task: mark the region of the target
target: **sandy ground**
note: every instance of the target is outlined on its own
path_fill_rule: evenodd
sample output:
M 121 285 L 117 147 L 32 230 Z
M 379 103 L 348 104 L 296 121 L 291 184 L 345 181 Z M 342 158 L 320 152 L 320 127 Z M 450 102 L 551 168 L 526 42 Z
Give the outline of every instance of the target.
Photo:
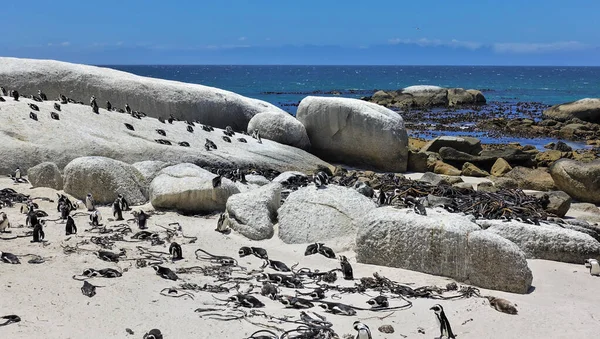
M 0 250 L 20 255 L 35 254 L 47 258 L 44 264 L 28 264 L 29 257 L 21 257 L 22 265 L 0 264 L 0 315 L 16 314 L 23 318 L 21 322 L 0 328 L 0 338 L 140 338 L 150 329 L 159 327 L 165 338 L 243 338 L 262 328 L 243 320 L 225 322 L 201 318 L 194 310 L 200 307 L 213 307 L 217 303 L 212 294 L 203 292 L 194 293 L 196 299 L 164 297 L 159 294 L 163 288 L 177 286 L 181 283 L 162 279 L 149 267 L 137 269 L 132 261 L 123 261 L 116 264 L 102 261 L 91 252 L 65 255 L 60 244 L 73 245 L 91 236 L 87 216 L 75 217 L 79 232 L 77 236 L 65 237 L 63 223 L 48 222 L 45 229 L 47 244 L 30 243 L 30 238 L 0 241 Z M 533 272 L 535 290 L 527 296 L 481 289 L 482 294 L 505 298 L 518 305 L 519 314 L 515 316 L 498 312 L 490 307 L 485 299 L 474 298 L 454 301 L 440 301 L 424 299 L 413 300 L 414 306 L 407 310 L 392 312 L 358 311 L 356 316 L 350 317 L 327 314 L 317 307 L 312 310 L 328 317 L 338 335 L 355 334 L 351 323 L 359 319 L 371 327 L 373 338 L 433 338 L 439 336 L 435 315 L 428 309 L 436 303 L 443 304 L 457 338 L 598 338 L 600 328 L 600 278 L 590 276 L 584 266 L 530 259 L 529 264 Z M 286 262 L 290 266 L 298 262 L 300 266 L 326 270 L 339 267 L 337 261 L 320 256 L 304 256 L 305 245 L 286 245 L 277 238 L 256 243 L 234 233 L 226 235 L 215 232 L 216 217 L 205 218 L 189 217 L 170 212 L 153 216 L 148 223 L 151 231 L 164 231 L 158 226 L 179 221 L 185 234 L 198 236 L 197 243 L 191 244 L 181 236 L 174 239 L 183 245 L 184 260 L 166 266 L 173 268 L 210 265 L 195 258 L 194 251 L 200 248 L 214 254 L 236 257 L 240 246 L 259 246 L 269 250 L 269 257 Z M 357 264 L 354 253 L 345 253 L 353 264 L 355 277 L 371 276 L 375 271 L 393 280 L 418 286 L 434 284 L 445 286 L 450 279 L 399 269 Z M 94 298 L 85 297 L 80 290 L 83 283 L 71 278 L 89 267 L 97 269 L 110 267 L 129 270 L 121 277 L 113 279 L 95 278 L 88 281 L 99 287 Z M 31 189 L 28 184 L 13 184 L 10 179 L 1 178 L 0 188 L 9 187 L 33 197 L 56 198 L 55 190 L 43 188 Z M 276 316 L 288 315 L 298 317 L 300 310 L 284 310 L 280 303 L 258 296 L 266 305 L 264 312 Z M 339 302 L 367 308 L 367 295 L 344 295 Z M 25 215 L 19 213 L 19 205 L 4 209 L 13 225 L 25 224 Z M 135 248 L 139 243 L 117 242 L 114 251 L 126 247 L 128 258 L 140 257 Z M 201 284 L 212 280 L 197 274 L 180 274 L 183 281 Z M 249 269 L 258 269 L 262 261 L 253 257 L 244 257 L 238 262 Z M 56 204 L 38 200 L 41 209 L 51 214 L 49 219 L 57 219 Z M 383 324 L 393 325 L 395 334 L 382 334 L 376 329 Z M 0 235 L 5 238 L 24 233 L 26 228 L 11 228 L 12 233 Z M 105 223 L 115 226 L 117 222 L 106 222 L 111 210 L 107 207 L 101 207 Z M 269 323 L 270 325 L 288 329 L 295 327 L 288 324 Z M 168 247 L 156 246 L 150 249 L 168 252 Z M 80 246 L 92 250 L 100 249 L 95 244 Z M 353 283 L 338 279 L 337 284 L 349 286 Z M 265 319 L 252 318 L 253 322 L 267 323 Z M 150 205 L 133 208 L 151 210 Z M 293 290 L 283 289 L 285 294 L 293 294 Z M 126 328 L 133 330 L 136 334 L 128 335 Z M 143 246 L 150 248 L 150 244 L 144 241 Z M 123 217 L 132 218 L 129 211 Z M 135 233 L 138 227 L 130 224 Z M 392 299 L 391 306 L 398 302 Z M 419 333 L 421 327 L 425 333 Z

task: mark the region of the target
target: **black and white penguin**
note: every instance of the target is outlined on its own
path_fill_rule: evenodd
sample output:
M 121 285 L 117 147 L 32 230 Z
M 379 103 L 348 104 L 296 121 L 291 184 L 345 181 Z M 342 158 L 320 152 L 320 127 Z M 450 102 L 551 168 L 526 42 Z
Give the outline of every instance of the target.
M 248 295 L 238 294 L 228 298 L 229 301 L 232 301 L 243 307 L 250 308 L 260 308 L 266 306 L 262 302 L 255 297 L 251 295 Z
M 353 280 L 353 271 L 352 267 L 345 256 L 340 256 L 340 264 L 343 275 L 345 280 Z
M 230 137 L 226 136 L 222 136 L 222 139 L 227 142 L 230 143 L 231 143 L 231 141 Z
M 134 125 L 132 125 L 128 123 L 124 123 L 125 127 L 129 130 L 133 131 L 135 130 L 133 126 Z
M 586 259 L 585 262 L 585 267 L 588 268 L 589 268 L 590 272 L 591 275 L 600 276 L 600 265 L 597 259 Z
M 125 108 L 126 113 L 131 114 L 132 112 L 132 111 L 129 105 L 127 104 L 129 103 L 126 103 Z
M 7 96 L 7 92 L 5 88 L 0 86 L 0 95 L 5 96 Z
M 318 251 L 319 243 L 315 243 L 313 244 L 309 244 L 306 249 L 304 255 L 306 256 L 310 255 L 314 255 L 314 254 L 318 253 Z
M 381 295 L 376 297 L 375 297 L 367 301 L 368 304 L 372 306 L 372 308 L 380 308 L 389 307 L 389 302 L 387 297 L 383 295 Z
M 68 104 L 68 100 L 67 100 L 66 96 L 65 96 L 61 94 L 59 94 L 59 99 L 61 104 Z
M 112 111 L 112 103 L 111 105 L 110 101 L 106 101 L 106 107 L 107 111 L 110 111 L 108 112 Z
M 30 119 L 31 119 L 35 121 L 38 121 L 38 118 L 36 113 L 32 112 L 31 111 L 29 115 Z
M 35 111 L 39 111 L 39 107 L 36 104 L 30 103 L 28 105 L 31 109 Z
M 355 321 L 353 324 L 353 327 L 357 332 L 355 339 L 372 339 L 372 336 L 369 327 L 365 324 L 359 321 Z
M 491 307 L 500 312 L 501 312 L 513 315 L 517 315 L 518 313 L 516 306 L 509 301 L 505 299 L 501 298 L 497 298 L 492 296 L 486 296 L 489 302 Z
M 152 266 L 156 273 L 158 275 L 164 279 L 172 280 L 175 281 L 179 279 L 177 275 L 170 269 L 169 268 L 158 265 L 153 265 L 155 266 Z
M 14 100 L 15 101 L 19 101 L 19 92 L 17 90 L 13 90 L 12 92 L 12 96 Z
M 244 138 L 240 138 L 242 137 L 236 139 L 238 140 L 238 141 L 243 143 L 247 143 L 247 140 Z
M 153 329 L 151 330 L 143 336 L 143 339 L 163 339 L 163 336 L 160 330 L 156 329 Z
M 141 209 L 139 213 L 137 213 L 136 220 L 137 224 L 140 229 L 145 229 L 147 228 L 146 224 L 147 224 L 148 215 L 142 210 Z
M 191 133 L 195 132 L 194 131 L 193 127 L 189 125 L 187 127 L 187 131 Z
M 100 221 L 103 219 L 99 210 L 94 210 L 90 215 L 90 221 L 92 226 L 100 226 Z
M 88 193 L 86 197 L 85 204 L 88 211 L 93 211 L 96 209 L 95 204 L 95 202 L 91 193 Z
M 20 261 L 17 256 L 11 253 L 5 252 L 0 251 L 0 261 L 10 264 L 20 264 Z
M 328 175 L 324 172 L 320 171 L 313 176 L 313 180 L 314 182 L 316 187 L 319 188 L 325 187 L 328 183 L 329 179 Z
M 37 214 L 34 210 L 30 208 L 26 218 L 26 226 L 29 227 L 34 227 L 39 221 L 37 215 Z
M 114 216 L 118 222 L 119 221 L 124 220 L 122 214 L 121 203 L 119 199 L 120 198 L 117 198 L 112 205 L 113 218 Z
M 235 135 L 235 133 L 232 128 L 231 126 L 226 126 L 226 132 L 227 132 L 229 136 L 231 136 Z
M 296 297 L 292 296 L 280 296 L 279 301 L 287 307 L 289 307 L 297 309 L 306 309 L 314 307 L 314 304 L 310 301 L 306 299 Z
M 226 221 L 226 215 L 225 213 L 221 213 L 217 222 L 217 226 L 215 230 L 216 231 L 223 233 L 229 232 L 228 225 L 225 221 Z
M 47 99 L 47 97 L 45 93 L 44 93 L 40 90 L 38 90 L 38 95 L 41 100 L 46 101 Z
M 216 144 L 212 141 L 210 139 L 206 138 L 205 147 L 206 150 L 209 151 L 212 149 L 217 149 L 217 148 Z
M 174 116 L 171 114 L 170 114 L 169 118 L 166 120 L 170 123 L 168 124 L 172 124 L 175 120 Z
M 33 236 L 32 242 L 37 243 L 37 242 L 41 242 L 44 240 L 45 234 L 43 230 L 43 227 L 41 222 L 38 222 L 34 227 L 32 236 Z
M 70 216 L 68 216 L 67 219 L 65 230 L 67 236 L 69 235 L 76 234 L 77 232 L 77 227 L 76 227 L 74 219 Z
M 120 256 L 125 254 L 125 250 L 120 250 L 122 251 L 118 254 L 113 252 L 107 251 L 99 251 L 95 252 L 99 259 L 109 262 L 119 262 L 119 260 Z
M 60 104 L 56 103 L 54 103 L 54 109 L 58 111 L 61 111 L 61 107 Z
M 169 253 L 171 254 L 173 262 L 174 261 L 183 259 L 182 254 L 182 250 L 181 246 L 177 243 L 176 242 L 172 242 L 169 248 Z
M 318 243 L 317 252 L 322 255 L 326 257 L 331 259 L 335 259 L 336 257 L 335 253 L 331 248 L 326 246 L 322 243 Z
M 267 281 L 263 281 L 263 285 L 261 288 L 261 295 L 264 296 L 268 297 L 273 300 L 277 299 L 278 290 L 276 286 L 272 284 Z
M 221 186 L 222 180 L 222 176 L 223 175 L 219 174 L 214 178 L 212 180 L 212 184 L 213 188 L 216 188 Z
M 255 130 L 254 130 L 252 134 L 252 138 L 257 139 L 258 143 L 262 143 L 262 141 L 259 130 L 257 129 Z
M 325 291 L 321 288 L 317 288 L 310 292 L 311 299 L 312 298 L 316 300 L 321 300 L 325 298 Z
M 238 253 L 240 257 L 244 257 L 252 254 L 258 258 L 266 260 L 268 257 L 267 251 L 263 248 L 257 247 L 248 247 L 244 246 L 239 249 Z
M 97 103 L 96 100 L 95 96 L 92 96 L 90 100 L 90 105 L 92 109 L 93 113 L 99 114 L 99 108 Z
M 66 220 L 69 215 L 71 211 L 71 206 L 65 203 L 61 203 L 60 205 L 59 203 L 59 208 L 61 219 Z
M 166 132 L 164 130 L 160 129 L 156 129 L 156 131 L 159 135 L 166 136 Z
M 130 209 L 129 204 L 125 197 L 121 194 L 118 194 L 117 200 L 119 201 L 120 207 L 122 211 L 127 211 Z
M 60 120 L 60 118 L 58 114 L 59 113 L 51 112 L 50 115 L 52 119 L 56 120 Z
M 456 338 L 452 331 L 450 324 L 446 316 L 442 306 L 438 304 L 437 304 L 432 307 L 429 309 L 434 311 L 440 328 L 440 337 L 445 337 L 449 339 L 454 339 Z
M 319 306 L 329 313 L 341 315 L 352 316 L 356 315 L 356 311 L 351 307 L 347 305 L 339 303 L 326 302 L 322 302 Z
M 283 262 L 269 259 L 265 259 L 265 263 L 263 267 L 269 266 L 271 268 L 276 271 L 283 272 L 291 272 L 290 268 L 284 263 Z
M 4 233 L 9 226 L 10 228 L 10 223 L 8 217 L 5 212 L 0 212 L 0 233 Z

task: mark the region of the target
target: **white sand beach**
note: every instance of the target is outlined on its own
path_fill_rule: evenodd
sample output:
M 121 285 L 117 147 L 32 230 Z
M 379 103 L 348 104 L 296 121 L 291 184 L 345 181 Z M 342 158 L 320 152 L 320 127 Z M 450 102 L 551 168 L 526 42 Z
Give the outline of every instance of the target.
M 30 243 L 31 237 L 0 241 L 0 250 L 18 255 L 35 254 L 47 259 L 43 264 L 28 264 L 29 257 L 21 257 L 21 265 L 0 264 L 0 316 L 15 314 L 21 317 L 21 322 L 0 327 L 0 338 L 140 338 L 152 328 L 160 328 L 165 338 L 245 338 L 261 328 L 248 322 L 261 323 L 283 329 L 292 329 L 298 325 L 273 322 L 261 317 L 230 321 L 204 319 L 194 309 L 211 307 L 225 309 L 215 297 L 225 299 L 227 295 L 193 291 L 194 299 L 165 297 L 159 293 L 163 288 L 175 287 L 184 282 L 201 284 L 214 282 L 214 278 L 196 274 L 179 274 L 181 280 L 176 282 L 162 279 L 149 267 L 137 269 L 133 260 L 116 263 L 104 262 L 88 251 L 66 255 L 61 245 L 72 246 L 96 234 L 85 231 L 91 228 L 87 215 L 74 217 L 80 233 L 75 236 L 65 236 L 64 223 L 48 221 L 45 228 L 47 243 Z M 429 308 L 438 303 L 442 305 L 458 338 L 597 338 L 600 327 L 600 277 L 592 277 L 584 266 L 539 260 L 528 260 L 533 276 L 534 291 L 523 295 L 480 289 L 482 294 L 504 298 L 518 305 L 519 315 L 508 315 L 494 310 L 483 297 L 449 301 L 415 299 L 411 309 L 389 312 L 358 311 L 356 316 L 329 315 L 317 306 L 311 310 L 327 317 L 340 337 L 356 334 L 352 327 L 354 321 L 361 320 L 371 328 L 373 338 L 439 338 L 439 330 L 434 314 Z M 207 218 L 184 216 L 171 212 L 152 216 L 148 221 L 149 231 L 161 232 L 161 238 L 165 237 L 164 229 L 158 226 L 178 222 L 186 236 L 197 236 L 198 240 L 191 244 L 181 236 L 173 239 L 182 245 L 184 260 L 166 266 L 173 268 L 211 265 L 195 258 L 194 251 L 201 248 L 213 254 L 231 256 L 249 270 L 258 269 L 263 261 L 251 256 L 239 258 L 237 254 L 240 246 L 256 246 L 265 248 L 273 259 L 314 269 L 327 270 L 339 267 L 338 261 L 318 255 L 304 256 L 305 245 L 287 245 L 276 237 L 266 241 L 251 241 L 235 233 L 225 235 L 214 231 L 218 215 Z M 400 269 L 356 264 L 353 252 L 342 253 L 348 257 L 353 266 L 355 279 L 370 276 L 375 272 L 393 280 L 414 286 L 434 285 L 445 286 L 450 279 Z M 71 278 L 89 268 L 101 269 L 109 267 L 124 270 L 123 276 L 118 278 L 93 278 L 88 281 L 98 286 L 96 296 L 89 298 L 81 293 L 82 282 Z M 15 184 L 8 178 L 2 178 L 0 185 L 34 197 L 57 198 L 55 190 L 44 188 L 31 189 L 29 184 Z M 25 215 L 19 213 L 20 204 L 4 209 L 13 227 L 0 236 L 6 238 L 25 233 L 28 228 L 15 228 L 20 224 L 25 224 Z M 298 320 L 299 310 L 285 309 L 281 303 L 256 295 L 266 306 L 260 310 L 271 316 L 291 316 Z M 147 242 L 116 242 L 113 252 L 125 247 L 128 259 L 140 257 L 136 245 L 168 253 L 168 246 L 152 246 Z M 344 294 L 339 302 L 365 308 L 368 295 Z M 48 219 L 57 219 L 56 203 L 35 200 L 41 209 L 49 213 Z M 106 221 L 111 214 L 110 207 L 100 207 L 106 225 L 111 226 L 123 222 Z M 378 332 L 378 326 L 393 325 L 396 333 L 388 334 Z M 352 286 L 353 282 L 345 281 L 338 275 L 337 285 Z M 81 245 L 80 249 L 99 250 L 98 246 L 91 244 Z M 149 205 L 134 206 L 133 210 L 153 210 Z M 293 289 L 283 289 L 283 294 L 294 295 Z M 127 238 L 138 231 L 137 226 L 130 222 L 133 232 Z M 391 298 L 390 307 L 402 302 Z M 132 218 L 130 212 L 125 212 L 124 219 Z M 133 331 L 133 335 L 126 333 L 127 327 Z M 331 300 L 331 292 L 327 292 L 327 300 Z

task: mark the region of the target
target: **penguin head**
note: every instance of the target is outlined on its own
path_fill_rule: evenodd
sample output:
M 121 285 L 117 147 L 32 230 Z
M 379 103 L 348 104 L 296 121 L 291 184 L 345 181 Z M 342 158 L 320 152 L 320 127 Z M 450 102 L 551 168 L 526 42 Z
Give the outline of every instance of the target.
M 359 331 L 364 330 L 369 328 L 366 325 L 359 321 L 355 321 L 353 324 L 353 328 L 357 331 Z
M 435 305 L 429 309 L 432 310 L 437 314 L 439 315 L 440 314 L 443 312 L 443 307 L 441 305 L 437 304 Z
M 322 304 L 319 304 L 319 307 L 323 308 L 325 310 L 329 310 L 330 308 L 329 304 L 324 303 L 320 303 Z
M 244 246 L 239 249 L 238 253 L 240 257 L 243 257 L 251 254 L 252 252 L 250 248 L 246 246 Z M 224 217 L 224 214 L 221 215 Z M 221 220 L 221 217 L 220 218 Z
M 229 296 L 228 301 L 238 302 L 241 302 L 242 299 L 240 295 L 235 295 L 230 297 Z
M 160 267 L 161 266 L 155 265 L 152 266 L 152 267 L 157 273 L 159 271 Z

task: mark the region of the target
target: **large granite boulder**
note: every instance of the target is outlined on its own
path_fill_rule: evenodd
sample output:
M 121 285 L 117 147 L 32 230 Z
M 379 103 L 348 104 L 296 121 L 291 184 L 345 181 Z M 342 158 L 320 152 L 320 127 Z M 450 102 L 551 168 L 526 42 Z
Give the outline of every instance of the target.
M 197 121 L 216 127 L 224 128 L 229 125 L 236 130 L 246 130 L 249 121 L 255 114 L 266 111 L 276 111 L 286 114 L 283 110 L 267 102 L 249 98 L 224 90 L 200 85 L 140 76 L 112 69 L 48 60 L 2 58 L 0 60 L 0 83 L 9 88 L 18 90 L 22 94 L 37 94 L 38 89 L 42 88 L 49 99 L 53 100 L 61 93 L 74 99 L 88 103 L 90 96 L 94 95 L 101 106 L 108 100 L 115 107 L 123 108 L 127 102 L 133 110 L 142 111 L 153 117 L 167 117 L 172 113 L 177 119 Z
M 473 155 L 479 155 L 483 149 L 480 140 L 476 138 L 470 137 L 440 136 L 430 141 L 420 149 L 421 152 L 437 152 L 443 147 L 451 147 L 461 152 L 467 153 Z
M 513 242 L 521 248 L 528 258 L 532 258 L 550 260 L 571 263 L 582 264 L 585 259 L 594 258 L 600 260 L 600 243 L 589 235 L 584 233 L 573 230 L 550 225 L 543 224 L 539 226 L 527 224 L 516 221 L 505 222 L 501 220 L 485 220 L 477 222 L 483 227 L 486 228 L 486 232 L 491 232 L 503 237 Z
M 373 168 L 384 171 L 403 172 L 407 170 L 408 150 L 408 138 L 402 117 L 397 113 L 378 105 L 355 99 L 315 97 L 309 96 L 302 100 L 298 108 L 297 115 L 298 120 L 305 126 L 311 143 L 311 151 L 329 161 L 333 161 Z
M 353 249 L 354 241 L 360 220 L 370 211 L 376 208 L 376 204 L 370 199 L 351 188 L 333 185 L 329 185 L 325 188 L 319 189 L 311 185 L 300 189 L 290 194 L 278 212 L 279 224 L 279 237 L 286 243 L 307 243 L 327 241 L 336 250 Z
M 282 144 L 288 145 L 306 150 L 310 149 L 310 142 L 304 125 L 295 118 L 289 114 L 283 114 L 279 111 L 270 111 L 256 114 L 250 121 L 248 125 L 247 132 L 251 135 L 255 130 L 259 130 L 261 137 L 275 141 Z
M 413 106 L 420 107 L 432 107 L 447 106 L 449 102 L 448 99 L 448 92 L 446 88 L 436 86 L 426 85 L 416 85 L 407 87 L 401 90 L 401 94 L 408 94 L 412 96 Z
M 151 183 L 149 189 L 150 201 L 153 206 L 158 209 L 164 209 L 175 210 L 187 213 L 199 213 L 225 210 L 227 200 L 231 196 L 240 192 L 234 183 L 230 180 L 226 178 L 222 178 L 221 185 L 213 189 L 212 180 L 218 176 L 195 165 L 187 163 L 185 163 L 163 168 Z
M 146 182 L 150 183 L 163 168 L 174 165 L 166 162 L 160 161 L 147 160 L 149 161 L 136 162 L 131 165 L 136 168 L 140 173 L 143 177 Z
M 51 162 L 44 162 L 28 169 L 27 173 L 27 177 L 29 181 L 33 187 L 47 187 L 52 188 L 56 190 L 63 190 L 63 178 L 61 173 L 56 164 Z
M 452 88 L 447 91 L 448 105 L 451 107 L 463 105 L 485 104 L 486 100 L 482 93 L 476 90 L 465 90 L 461 88 Z
M 579 201 L 600 204 L 600 160 L 596 160 L 588 163 L 566 159 L 562 159 L 557 161 L 550 167 L 549 171 L 557 187 Z
M 18 166 L 24 172 L 41 162 L 52 161 L 62 170 L 72 159 L 84 156 L 102 156 L 132 164 L 138 162 L 150 160 L 174 163 L 193 163 L 202 167 L 248 168 L 273 169 L 281 172 L 291 170 L 311 172 L 321 166 L 330 166 L 310 153 L 292 146 L 284 145 L 265 139 L 260 143 L 251 137 L 236 133 L 229 143 L 222 139 L 223 131 L 217 128 L 212 131 L 204 131 L 200 125 L 190 126 L 184 121 L 175 121 L 171 124 L 165 124 L 154 118 L 148 117 L 137 119 L 130 115 L 107 111 L 101 107 L 98 114 L 93 114 L 89 105 L 69 104 L 62 105 L 58 120 L 51 119 L 50 112 L 56 112 L 53 101 L 37 102 L 23 98 L 18 101 L 9 100 L 1 103 L 0 126 L 0 158 L 0 175 L 5 175 L 13 172 Z M 38 106 L 37 121 L 29 118 L 29 103 L 34 103 Z M 204 146 L 207 138 L 212 140 L 218 148 L 206 151 Z M 164 139 L 172 145 L 159 144 L 156 139 Z M 166 136 L 158 135 L 157 128 L 165 131 Z M 128 129 L 126 124 L 130 124 L 133 130 Z M 246 142 L 242 142 L 237 138 L 244 138 Z M 0 70 L 4 66 L 0 60 Z M 192 127 L 192 132 L 188 131 L 187 127 Z
M 227 201 L 226 206 L 228 225 L 234 230 L 246 237 L 252 240 L 262 240 L 271 238 L 274 233 L 274 224 L 277 220 L 277 212 L 281 203 L 281 194 L 282 186 L 278 183 L 272 183 L 247 192 L 233 195 Z
M 395 91 L 377 91 L 370 97 L 364 99 L 377 104 L 387 107 L 403 108 L 412 107 L 416 108 L 437 107 L 451 107 L 463 105 L 485 104 L 486 100 L 482 93 L 477 90 L 465 90 L 461 88 L 451 88 L 449 89 L 436 86 L 424 85 L 419 85 L 415 86 L 411 86 Z
M 116 160 L 104 157 L 94 156 L 90 157 L 83 157 L 75 159 L 68 164 L 64 169 L 64 192 L 84 201 L 88 193 L 91 193 L 96 203 L 101 204 L 110 204 L 114 202 L 119 194 L 122 194 L 131 205 L 144 204 L 147 200 L 144 194 L 143 183 L 143 177 L 136 168 L 129 164 Z
M 575 118 L 588 122 L 596 123 L 600 123 L 600 98 L 585 98 L 577 101 L 555 105 L 543 112 L 543 117 L 547 119 L 557 120 L 555 121 L 565 122 Z
M 527 293 L 531 285 L 532 275 L 524 255 L 516 245 L 501 237 L 484 231 L 468 217 L 449 213 L 441 209 L 430 209 L 427 216 L 421 216 L 408 209 L 400 210 L 389 207 L 375 209 L 363 217 L 356 239 L 357 261 L 361 263 L 403 268 L 430 274 L 445 276 L 480 287 L 518 293 Z
M 509 172 L 504 175 L 504 177 L 513 179 L 517 181 L 519 188 L 524 189 L 530 190 L 545 191 L 550 191 L 556 189 L 555 184 L 553 179 L 547 169 L 541 168 L 534 169 L 518 166 Z

